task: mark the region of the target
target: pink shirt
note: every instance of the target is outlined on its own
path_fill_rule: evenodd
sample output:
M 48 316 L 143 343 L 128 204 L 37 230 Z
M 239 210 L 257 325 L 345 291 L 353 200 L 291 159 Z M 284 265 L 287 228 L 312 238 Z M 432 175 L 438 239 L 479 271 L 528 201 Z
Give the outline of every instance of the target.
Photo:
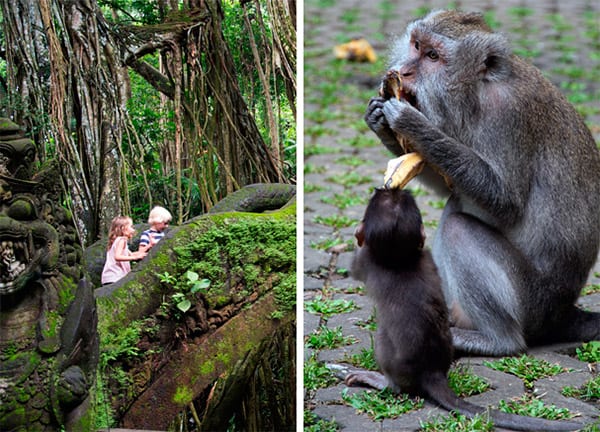
M 116 261 L 115 256 L 115 247 L 119 242 L 120 239 L 125 242 L 125 248 L 123 254 L 126 255 L 130 255 L 127 243 L 127 237 L 117 237 L 108 251 L 107 250 L 106 259 L 101 278 L 101 283 L 106 284 L 116 282 L 130 272 L 131 268 L 130 261 Z

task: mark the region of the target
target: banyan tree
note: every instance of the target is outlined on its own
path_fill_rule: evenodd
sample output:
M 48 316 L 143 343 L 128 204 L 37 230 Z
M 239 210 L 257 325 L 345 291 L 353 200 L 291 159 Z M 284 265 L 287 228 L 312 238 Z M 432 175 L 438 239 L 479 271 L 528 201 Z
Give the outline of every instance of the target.
M 83 243 L 88 244 L 104 233 L 113 215 L 143 213 L 153 204 L 167 204 L 179 222 L 204 212 L 229 193 L 251 183 L 294 182 L 295 86 L 295 1 L 262 0 L 241 1 L 201 0 L 138 2 L 133 1 L 1 0 L 6 72 L 3 78 L 2 107 L 5 114 L 30 132 L 41 160 L 55 156 L 60 162 L 61 175 Z

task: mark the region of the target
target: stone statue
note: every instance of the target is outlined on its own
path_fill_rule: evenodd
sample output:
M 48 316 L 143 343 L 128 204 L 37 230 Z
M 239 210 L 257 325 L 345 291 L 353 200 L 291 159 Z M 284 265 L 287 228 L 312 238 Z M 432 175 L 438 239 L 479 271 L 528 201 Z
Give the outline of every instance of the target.
M 60 176 L 55 165 L 49 164 L 34 174 L 36 149 L 34 144 L 17 125 L 5 118 L 0 118 L 0 431 L 38 430 L 43 431 L 57 430 L 63 427 L 69 430 L 88 430 L 82 427 L 89 419 L 88 400 L 89 392 L 94 380 L 98 356 L 97 317 L 93 289 L 83 276 L 82 250 L 76 229 L 70 214 L 61 204 Z

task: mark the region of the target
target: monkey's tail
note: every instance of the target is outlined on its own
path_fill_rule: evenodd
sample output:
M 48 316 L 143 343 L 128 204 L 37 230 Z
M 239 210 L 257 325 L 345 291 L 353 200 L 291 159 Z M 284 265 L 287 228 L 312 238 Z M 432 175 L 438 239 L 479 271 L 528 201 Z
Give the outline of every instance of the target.
M 559 342 L 585 342 L 600 339 L 600 313 L 587 311 L 582 310 L 575 306 L 572 306 L 571 315 L 566 319 L 563 322 L 556 333 Z
M 577 422 L 552 420 L 517 415 L 505 413 L 497 410 L 486 409 L 480 406 L 467 402 L 460 398 L 452 391 L 448 385 L 446 376 L 440 373 L 429 376 L 423 387 L 427 392 L 429 397 L 444 408 L 450 411 L 457 411 L 466 416 L 472 418 L 478 414 L 489 417 L 493 422 L 495 426 L 514 430 L 525 431 L 572 431 L 581 429 L 584 425 Z

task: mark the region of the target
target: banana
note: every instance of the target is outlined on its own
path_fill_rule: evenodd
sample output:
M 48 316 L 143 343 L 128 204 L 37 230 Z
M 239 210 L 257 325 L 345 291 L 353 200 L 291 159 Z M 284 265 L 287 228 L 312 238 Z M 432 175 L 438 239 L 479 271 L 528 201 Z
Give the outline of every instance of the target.
M 387 100 L 393 98 L 400 100 L 403 98 L 403 88 L 402 79 L 398 71 L 393 70 L 389 70 L 382 81 L 379 91 L 379 95 Z M 395 133 L 395 137 L 405 154 L 413 151 L 411 142 L 405 137 L 399 134 Z
M 395 137 L 405 154 L 388 162 L 386 173 L 384 175 L 384 187 L 388 189 L 395 188 L 403 188 L 408 182 L 421 173 L 425 165 L 425 161 L 421 155 L 415 152 L 413 143 L 406 137 L 395 133 Z M 399 100 L 404 98 L 402 78 L 398 71 L 393 70 L 389 70 L 382 81 L 379 91 L 379 96 L 388 99 L 395 98 Z M 434 171 L 443 177 L 448 187 L 452 189 L 452 183 L 449 178 L 438 169 L 433 167 Z
M 388 189 L 395 188 L 402 188 L 422 171 L 425 163 L 424 159 L 417 153 L 413 151 L 410 141 L 406 137 L 396 134 L 396 138 L 402 149 L 404 150 L 405 154 L 388 162 L 387 169 L 384 175 L 384 187 Z M 393 98 L 402 99 L 403 84 L 400 74 L 394 70 L 389 70 L 383 80 L 379 91 L 379 95 L 387 99 Z
M 397 71 L 393 70 L 389 70 L 386 75 L 382 81 L 379 93 L 380 96 L 386 98 L 384 99 L 389 99 L 393 97 L 400 100 L 402 96 L 402 92 L 403 88 L 402 79 L 400 75 Z
M 420 173 L 424 167 L 425 162 L 421 155 L 415 152 L 411 152 L 389 161 L 388 162 L 386 171 L 384 175 L 384 185 L 385 189 L 403 188 L 406 184 Z

